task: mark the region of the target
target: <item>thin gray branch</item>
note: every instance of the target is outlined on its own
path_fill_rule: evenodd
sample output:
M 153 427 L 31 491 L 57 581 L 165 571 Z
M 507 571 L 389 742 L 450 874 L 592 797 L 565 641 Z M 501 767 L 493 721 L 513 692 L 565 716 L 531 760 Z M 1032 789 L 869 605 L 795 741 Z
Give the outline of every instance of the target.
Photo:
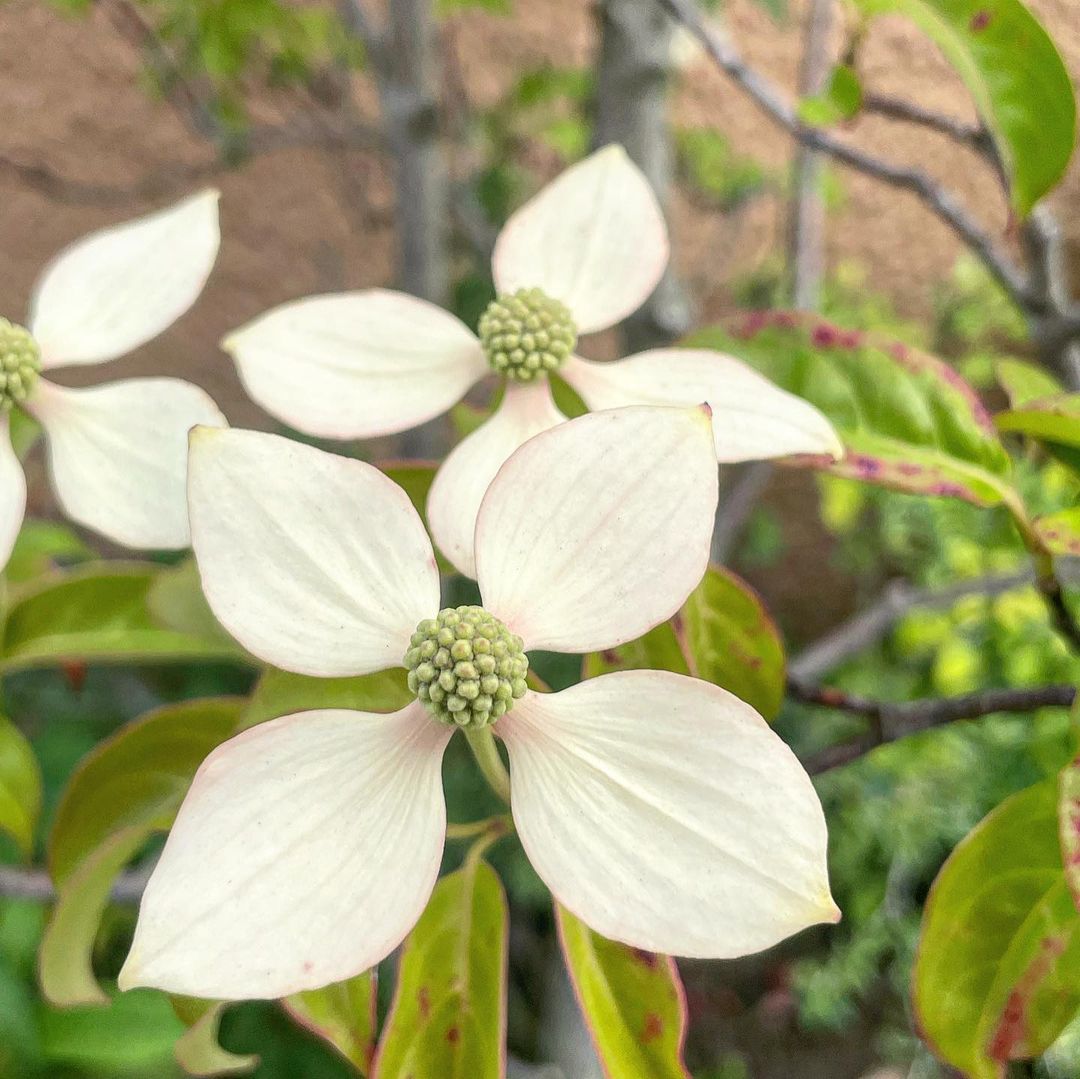
M 1034 292 L 1021 271 L 997 245 L 988 232 L 962 206 L 957 199 L 922 170 L 902 166 L 882 160 L 841 140 L 830 132 L 802 124 L 794 108 L 775 85 L 745 63 L 735 48 L 718 32 L 706 24 L 694 0 L 656 0 L 698 39 L 713 62 L 739 85 L 771 119 L 805 146 L 822 151 L 834 159 L 872 177 L 915 195 L 974 251 L 1013 300 L 1029 311 L 1042 309 L 1044 298 Z
M 919 588 L 903 581 L 890 583 L 877 601 L 845 622 L 805 649 L 789 663 L 789 675 L 797 681 L 804 681 L 820 678 L 845 662 L 881 641 L 901 618 L 916 608 L 937 609 L 948 608 L 967 595 L 996 596 L 1034 582 L 1034 574 L 1030 569 L 1016 573 L 986 576 L 962 581 L 942 589 Z
M 759 499 L 767 487 L 775 467 L 769 462 L 763 461 L 734 466 L 733 470 L 721 469 L 721 495 L 717 509 L 714 528 L 711 559 L 720 564 L 726 563 Z
M 934 130 L 996 161 L 998 157 L 991 135 L 983 125 L 969 123 L 960 119 L 930 110 L 911 102 L 866 90 L 862 99 L 862 111 L 871 113 Z
M 43 903 L 53 903 L 57 897 L 56 889 L 48 873 L 42 869 L 11 866 L 0 866 L 0 896 L 10 899 L 17 899 Z M 139 902 L 153 867 L 147 867 L 128 871 L 118 877 L 111 891 L 111 899 L 115 902 L 132 906 Z

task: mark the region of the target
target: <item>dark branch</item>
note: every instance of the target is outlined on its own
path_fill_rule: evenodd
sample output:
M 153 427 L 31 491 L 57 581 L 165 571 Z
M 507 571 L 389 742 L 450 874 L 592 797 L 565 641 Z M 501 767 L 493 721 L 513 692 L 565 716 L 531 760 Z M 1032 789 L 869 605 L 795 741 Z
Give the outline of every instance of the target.
M 53 882 L 46 870 L 13 866 L 0 866 L 0 896 L 43 903 L 53 903 L 58 896 Z M 138 904 L 153 866 L 124 873 L 117 878 L 111 892 L 113 902 L 130 905 Z
M 1077 686 L 1062 684 L 1031 688 L 988 689 L 950 698 L 917 700 L 909 702 L 887 702 L 854 695 L 835 688 L 820 686 L 789 677 L 788 694 L 793 699 L 868 718 L 871 730 L 851 741 L 832 746 L 803 761 L 810 774 L 816 774 L 855 760 L 877 747 L 929 729 L 957 721 L 978 718 L 999 712 L 1028 712 L 1048 707 L 1071 707 L 1076 700 Z
M 959 119 L 927 109 L 911 102 L 867 90 L 863 95 L 862 104 L 863 111 L 923 127 L 945 135 L 955 141 L 968 146 L 982 155 L 996 162 L 998 157 L 991 135 L 982 124 L 971 124 Z
M 981 259 L 995 278 L 1014 300 L 1028 311 L 1039 312 L 1045 305 L 1044 298 L 1032 291 L 1023 274 L 998 247 L 987 231 L 958 203 L 954 196 L 921 170 L 903 167 L 880 159 L 837 138 L 827 131 L 803 125 L 795 109 L 772 83 L 747 65 L 729 42 L 719 33 L 706 24 L 693 0 L 656 0 L 699 40 L 714 63 L 748 93 L 766 115 L 805 146 L 822 151 L 834 159 L 872 177 L 914 194 L 957 234 Z

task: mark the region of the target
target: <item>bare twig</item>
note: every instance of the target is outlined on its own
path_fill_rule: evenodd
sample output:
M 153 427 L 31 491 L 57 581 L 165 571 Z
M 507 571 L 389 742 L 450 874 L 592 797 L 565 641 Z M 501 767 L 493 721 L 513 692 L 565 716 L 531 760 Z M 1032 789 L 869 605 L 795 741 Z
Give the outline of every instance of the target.
M 732 44 L 705 22 L 694 0 L 656 0 L 698 39 L 713 62 L 749 94 L 762 111 L 803 145 L 818 150 L 867 175 L 914 194 L 979 256 L 994 277 L 1014 300 L 1028 311 L 1037 311 L 1045 307 L 1044 297 L 1034 292 L 1022 272 L 998 246 L 988 232 L 960 204 L 953 195 L 920 169 L 909 168 L 886 161 L 843 141 L 827 131 L 802 124 L 795 109 L 773 83 L 747 65 Z
M 950 607 L 958 600 L 969 595 L 995 596 L 1021 586 L 1033 583 L 1034 575 L 1030 569 L 1015 573 L 987 576 L 960 581 L 946 588 L 936 589 L 920 588 L 901 581 L 890 583 L 877 601 L 806 648 L 789 663 L 789 672 L 798 682 L 823 676 L 841 664 L 882 640 L 900 619 L 916 608 L 938 609 Z
M 1001 712 L 1028 712 L 1048 707 L 1071 707 L 1076 700 L 1077 686 L 1065 684 L 1028 688 L 989 689 L 951 698 L 925 699 L 899 703 L 876 700 L 846 693 L 840 690 L 789 678 L 788 693 L 793 699 L 865 717 L 871 722 L 871 730 L 857 739 L 829 747 L 803 762 L 809 772 L 815 774 L 852 761 L 880 746 L 929 729 L 957 721 L 977 718 Z
M 996 162 L 998 157 L 991 135 L 983 125 L 968 123 L 960 119 L 933 111 L 911 102 L 866 90 L 862 98 L 862 111 L 868 112 L 933 130 L 973 149 L 977 152 Z
M 47 871 L 42 869 L 11 866 L 0 866 L 0 896 L 11 899 L 18 899 L 51 904 L 57 897 L 56 889 Z M 111 897 L 114 902 L 129 905 L 138 904 L 152 870 L 152 866 L 128 871 L 118 877 L 111 891 Z
M 723 469 L 721 475 L 721 496 L 717 510 L 713 535 L 712 560 L 721 564 L 726 563 L 755 507 L 773 475 L 774 467 L 768 462 L 754 462 L 735 466 L 731 470 Z

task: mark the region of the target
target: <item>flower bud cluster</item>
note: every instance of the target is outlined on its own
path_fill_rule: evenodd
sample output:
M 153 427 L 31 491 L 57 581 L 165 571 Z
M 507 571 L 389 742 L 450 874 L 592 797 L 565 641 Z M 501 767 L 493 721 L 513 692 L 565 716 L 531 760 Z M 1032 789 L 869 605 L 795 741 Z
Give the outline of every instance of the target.
M 25 401 L 35 384 L 42 367 L 40 349 L 31 334 L 22 327 L 0 317 L 0 416 L 9 413 L 17 405 Z
M 496 618 L 476 605 L 441 610 L 436 618 L 422 621 L 412 635 L 409 649 L 404 658 L 409 688 L 437 719 L 446 724 L 466 728 L 483 728 L 505 714 L 525 692 L 528 663 L 521 638 L 513 634 Z
M 512 294 L 499 297 L 491 303 L 480 318 L 478 327 L 480 340 L 491 367 L 497 372 L 521 382 L 530 382 L 543 375 L 557 370 L 573 351 L 577 338 L 576 328 L 568 308 L 562 303 L 547 296 L 540 289 L 520 289 Z

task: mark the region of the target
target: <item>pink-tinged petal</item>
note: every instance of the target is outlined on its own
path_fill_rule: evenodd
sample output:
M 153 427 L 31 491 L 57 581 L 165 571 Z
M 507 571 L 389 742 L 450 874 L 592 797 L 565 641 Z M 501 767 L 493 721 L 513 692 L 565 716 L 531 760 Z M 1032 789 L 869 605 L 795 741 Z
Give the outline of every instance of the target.
M 599 363 L 572 357 L 561 372 L 591 409 L 598 410 L 635 405 L 688 405 L 705 401 L 711 406 L 717 459 L 722 463 L 775 458 L 799 454 L 824 454 L 839 458 L 844 454 L 840 439 L 828 419 L 810 403 L 782 389 L 738 359 L 717 351 L 692 349 L 656 349 L 620 361 Z
M 508 380 L 504 398 L 495 414 L 454 449 L 438 471 L 428 497 L 427 516 L 435 543 L 462 574 L 475 578 L 474 537 L 477 517 L 482 500 L 496 474 L 511 454 L 530 438 L 563 422 L 566 418 L 553 403 L 547 378 L 524 386 Z
M 656 287 L 668 262 L 669 244 L 663 214 L 648 181 L 621 146 L 609 145 L 565 171 L 511 217 L 496 241 L 492 271 L 500 295 L 522 288 L 537 288 L 568 305 L 580 333 L 590 333 L 612 326 L 640 307 Z
M 245 431 L 198 428 L 191 435 L 189 499 L 193 547 L 207 600 L 224 627 L 256 656 L 285 670 L 322 677 L 357 675 L 400 665 L 416 625 L 439 609 L 439 577 L 430 541 L 405 492 L 375 468 L 274 435 Z
M 728 958 L 759 951 L 811 925 L 839 919 L 827 879 L 825 818 L 811 781 L 791 751 L 751 707 L 713 684 L 666 672 L 628 671 L 590 679 L 557 694 L 528 693 L 497 725 L 509 749 L 513 816 L 523 845 L 536 870 L 561 903 L 602 935 L 654 952 L 701 958 Z
M 188 432 L 196 425 L 225 426 L 226 420 L 208 395 L 195 386 L 170 377 L 123 380 L 87 389 L 69 389 L 41 380 L 27 406 L 44 427 L 47 442 L 49 471 L 59 501 L 68 517 L 118 543 L 137 549 L 180 549 L 189 546 L 190 535 L 185 494 Z
M 179 812 L 159 862 L 144 893 L 132 948 L 119 979 L 122 989 L 147 986 L 199 997 L 229 1000 L 275 998 L 345 980 L 378 963 L 398 945 L 422 913 L 437 878 L 445 835 L 445 810 L 441 786 L 441 759 L 451 731 L 431 721 L 417 702 L 390 716 L 337 710 L 301 713 L 256 726 L 217 748 L 201 766 Z
M 10 556 L 24 519 L 26 500 L 26 486 L 24 473 L 11 444 L 9 419 L 5 416 L 0 416 L 0 571 L 4 568 Z
M 221 346 L 233 356 L 247 391 L 266 411 L 297 429 L 316 436 L 340 439 L 372 437 L 407 430 L 450 409 L 488 369 L 478 340 L 458 319 L 432 304 L 399 292 L 376 290 L 311 297 L 277 307 L 226 338 Z
M 98 363 L 114 359 L 157 337 L 191 307 L 200 294 L 213 267 L 219 247 L 218 192 L 209 189 L 156 213 L 90 234 L 61 252 L 40 277 L 31 302 L 30 328 L 41 348 L 45 367 Z
M 585 415 L 533 437 L 512 455 L 499 472 L 482 501 L 476 529 L 476 572 L 485 606 L 524 639 L 527 647 L 586 653 L 634 639 L 673 614 L 699 582 L 707 566 L 717 498 L 717 470 L 707 409 L 699 409 L 629 408 Z

